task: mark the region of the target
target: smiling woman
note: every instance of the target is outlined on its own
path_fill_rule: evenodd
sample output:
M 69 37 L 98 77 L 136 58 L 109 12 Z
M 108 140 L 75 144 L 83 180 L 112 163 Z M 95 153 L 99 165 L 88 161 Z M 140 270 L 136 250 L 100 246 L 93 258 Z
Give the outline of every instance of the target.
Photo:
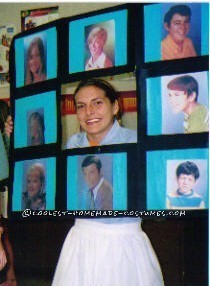
M 68 285 L 79 286 L 101 285 L 106 286 L 114 285 L 126 286 L 129 284 L 133 285 L 156 286 L 163 286 L 164 284 L 160 267 L 157 258 L 151 245 L 146 235 L 140 228 L 141 219 L 137 217 L 119 217 L 105 218 L 96 218 L 76 219 L 74 226 L 70 231 L 65 240 L 56 269 L 52 285 L 55 286 L 64 286 Z M 116 118 L 119 110 L 118 95 L 112 86 L 106 81 L 99 79 L 89 79 L 80 83 L 76 89 L 74 96 L 78 120 L 83 131 L 72 136 L 67 143 L 67 148 L 80 148 L 84 147 L 137 142 L 137 135 L 135 131 L 121 127 Z M 101 165 L 98 160 L 93 156 L 88 156 L 82 163 L 83 172 L 89 188 L 87 197 L 88 209 L 98 209 L 109 210 L 113 209 L 113 189 L 116 193 L 116 188 L 110 186 L 106 180 L 102 178 L 101 169 Z
M 121 127 L 118 123 L 116 119 L 119 110 L 118 95 L 115 91 L 113 87 L 105 81 L 98 79 L 90 79 L 80 83 L 75 92 L 75 99 L 74 97 L 77 112 L 77 116 L 81 127 L 83 131 L 74 135 L 68 140 L 67 144 L 67 148 L 74 148 L 87 146 L 93 146 L 114 144 L 121 143 L 125 142 L 125 138 L 127 143 L 135 143 L 137 140 L 137 135 L 135 131 L 125 128 Z
M 112 127 L 113 123 L 113 118 L 117 113 L 119 109 L 118 102 L 111 103 L 109 99 L 105 95 L 104 91 L 97 87 L 93 86 L 87 86 L 78 91 L 75 98 L 78 117 L 80 123 L 83 130 L 86 130 L 89 142 L 95 142 L 97 146 L 103 138 L 107 132 Z
M 45 60 L 46 62 L 45 56 L 44 47 L 42 39 L 39 37 L 35 37 L 31 42 L 29 48 L 28 47 L 27 61 L 26 74 L 25 85 L 43 81 L 46 80 L 46 65 Z

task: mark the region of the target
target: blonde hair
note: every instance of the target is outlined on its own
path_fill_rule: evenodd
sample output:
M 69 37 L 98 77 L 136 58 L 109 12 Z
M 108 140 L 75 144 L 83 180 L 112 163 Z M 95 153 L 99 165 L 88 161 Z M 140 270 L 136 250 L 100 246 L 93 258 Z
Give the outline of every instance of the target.
M 99 38 L 103 44 L 103 46 L 105 45 L 107 38 L 108 34 L 106 29 L 100 26 L 96 26 L 98 27 L 93 28 L 90 32 L 87 38 L 87 43 L 89 44 L 92 39 L 95 38 Z
M 28 175 L 35 171 L 38 171 L 39 172 L 39 176 L 42 187 L 39 194 L 43 194 L 45 186 L 45 170 L 44 166 L 40 163 L 34 163 L 34 164 L 30 166 L 27 172 L 27 178 L 28 176 Z

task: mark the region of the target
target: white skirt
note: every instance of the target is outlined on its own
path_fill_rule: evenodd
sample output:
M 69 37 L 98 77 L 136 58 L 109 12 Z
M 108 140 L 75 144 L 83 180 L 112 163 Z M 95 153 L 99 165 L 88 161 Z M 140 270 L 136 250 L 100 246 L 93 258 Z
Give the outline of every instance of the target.
M 84 220 L 79 219 L 69 232 L 65 240 L 56 269 L 53 281 L 52 286 L 138 286 L 160 286 L 164 285 L 161 270 L 156 256 L 147 235 L 142 231 L 139 222 L 120 224 L 105 224 L 98 222 L 84 219 Z

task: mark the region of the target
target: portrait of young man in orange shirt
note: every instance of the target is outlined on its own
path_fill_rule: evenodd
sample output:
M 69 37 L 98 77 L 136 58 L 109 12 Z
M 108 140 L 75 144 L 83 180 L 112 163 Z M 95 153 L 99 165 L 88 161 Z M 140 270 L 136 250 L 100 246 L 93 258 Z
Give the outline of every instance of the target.
M 168 60 L 184 58 L 197 56 L 197 54 L 192 41 L 187 35 L 188 35 L 190 29 L 191 15 L 191 8 L 186 5 L 176 5 L 171 7 L 164 17 L 164 28 L 167 30 L 168 34 L 161 42 L 161 48 L 162 60 Z

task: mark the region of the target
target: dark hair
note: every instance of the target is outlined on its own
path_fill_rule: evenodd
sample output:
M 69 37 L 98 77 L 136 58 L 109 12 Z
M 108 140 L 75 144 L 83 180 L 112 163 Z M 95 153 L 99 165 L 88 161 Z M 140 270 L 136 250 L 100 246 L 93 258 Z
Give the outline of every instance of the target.
M 31 120 L 37 120 L 39 123 L 41 127 L 41 128 L 43 131 L 44 133 L 45 128 L 44 123 L 44 119 L 42 115 L 38 112 L 35 112 L 31 113 L 31 114 L 29 118 L 29 122 L 30 124 Z
M 30 127 L 31 121 L 34 120 L 38 122 L 42 136 L 42 138 L 43 136 L 42 141 L 40 145 L 44 144 L 45 142 L 44 132 L 45 130 L 44 119 L 43 115 L 42 115 L 38 112 L 35 112 L 31 113 L 31 114 L 29 118 L 29 129 Z M 29 138 L 29 140 L 28 144 L 31 145 L 32 138 Z
M 84 160 L 82 164 L 82 168 L 86 167 L 92 164 L 95 164 L 98 170 L 98 172 L 100 172 L 102 165 L 101 160 L 96 156 L 87 156 Z
M 82 88 L 88 86 L 93 86 L 97 87 L 101 89 L 105 92 L 105 96 L 109 99 L 112 104 L 117 100 L 119 99 L 118 93 L 115 90 L 113 86 L 106 81 L 101 79 L 88 79 L 81 81 L 77 87 L 74 93 L 74 102 L 77 92 Z
M 8 104 L 3 100 L 0 100 L 0 130 L 3 134 L 4 130 L 5 123 L 7 118 L 10 113 L 10 109 Z
M 189 19 L 191 19 L 191 9 L 186 5 L 175 5 L 174 7 L 173 5 L 165 15 L 164 18 L 164 23 L 168 23 L 166 24 L 170 27 L 171 20 L 175 13 L 176 14 L 180 14 L 182 16 L 189 16 Z
M 199 90 L 198 83 L 195 79 L 194 77 L 188 75 L 184 75 L 184 76 L 177 77 L 172 80 L 167 84 L 167 88 L 171 90 L 176 90 L 183 91 L 188 94 L 186 95 L 189 96 L 194 92 L 196 93 L 196 96 L 195 101 L 197 101 L 198 95 Z
M 176 170 L 176 174 L 177 178 L 182 174 L 191 175 L 193 175 L 196 181 L 198 179 L 200 175 L 199 170 L 197 166 L 197 165 L 192 162 L 188 161 L 187 161 L 185 162 L 184 162 L 179 165 Z

